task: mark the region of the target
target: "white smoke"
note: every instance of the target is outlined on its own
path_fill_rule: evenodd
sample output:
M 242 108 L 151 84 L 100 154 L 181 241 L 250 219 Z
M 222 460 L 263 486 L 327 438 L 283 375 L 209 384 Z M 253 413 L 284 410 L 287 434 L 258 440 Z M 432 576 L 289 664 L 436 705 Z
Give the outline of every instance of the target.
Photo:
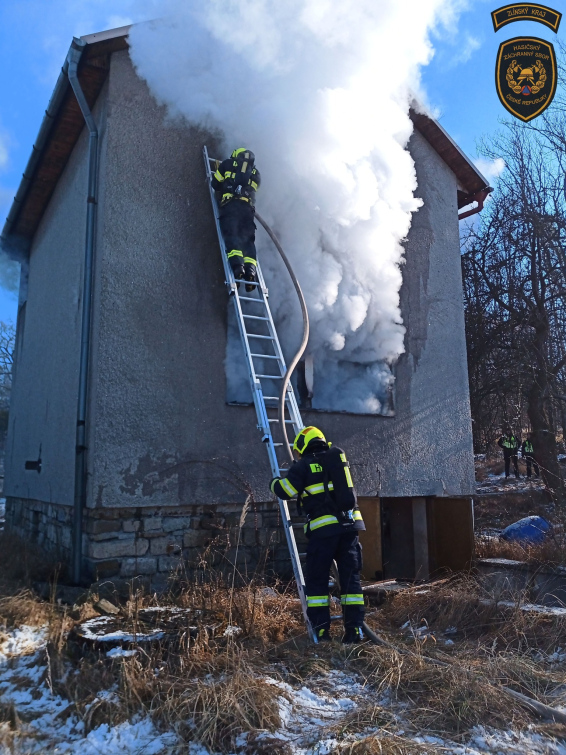
M 305 292 L 311 323 L 309 349 L 315 363 L 314 407 L 373 413 L 382 412 L 392 381 L 390 366 L 404 350 L 404 333 L 399 306 L 403 241 L 409 230 L 412 215 L 420 206 L 413 162 L 406 148 L 413 127 L 408 115 L 410 100 L 419 92 L 419 69 L 430 61 L 433 51 L 428 35 L 440 23 L 452 23 L 460 6 L 452 0 L 244 0 L 163 0 L 152 7 L 163 20 L 133 27 L 130 37 L 132 60 L 158 101 L 166 105 L 171 117 L 181 117 L 225 135 L 223 158 L 240 145 L 253 149 L 263 179 L 257 208 L 279 237 Z M 259 256 L 270 286 L 272 307 L 288 352 L 297 344 L 302 330 L 293 288 L 261 230 L 258 235 Z

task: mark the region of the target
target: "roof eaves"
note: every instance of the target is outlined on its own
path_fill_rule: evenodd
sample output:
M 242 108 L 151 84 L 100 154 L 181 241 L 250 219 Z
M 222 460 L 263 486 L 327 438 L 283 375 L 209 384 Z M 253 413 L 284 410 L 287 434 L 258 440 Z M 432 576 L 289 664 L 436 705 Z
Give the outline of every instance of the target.
M 84 126 L 83 117 L 69 84 L 65 63 L 58 79 L 33 147 L 32 152 L 4 225 L 0 239 L 0 247 L 12 258 L 20 261 L 28 256 L 30 244 L 45 209 Z M 79 69 L 79 77 L 90 107 L 94 105 L 108 73 L 107 56 L 120 49 L 127 49 L 127 37 L 130 25 L 85 36 L 80 39 L 85 45 Z
M 412 108 L 410 112 L 410 116 L 416 128 L 438 153 L 455 174 L 458 181 L 466 194 L 471 195 L 487 188 L 490 184 L 478 169 L 436 119 L 426 114 L 419 112 Z

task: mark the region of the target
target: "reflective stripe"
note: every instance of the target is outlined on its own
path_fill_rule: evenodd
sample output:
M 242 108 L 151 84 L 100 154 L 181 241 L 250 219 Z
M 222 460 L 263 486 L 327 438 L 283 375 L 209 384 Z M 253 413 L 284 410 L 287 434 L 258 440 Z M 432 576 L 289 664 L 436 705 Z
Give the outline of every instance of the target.
M 341 605 L 364 605 L 364 598 L 363 594 L 346 594 L 341 596 Z
M 252 188 L 256 191 L 258 190 L 258 185 L 255 181 L 251 180 L 249 182 Z
M 363 521 L 363 518 L 360 510 L 354 510 L 353 513 L 353 517 L 354 521 Z
M 275 486 L 279 481 L 280 483 L 280 479 L 277 478 L 273 480 L 270 485 L 271 492 L 275 493 Z
M 245 174 L 247 170 L 248 164 L 248 163 L 249 162 L 245 161 L 242 166 L 241 171 L 241 172 Z
M 345 467 L 344 470 L 348 487 L 352 488 L 354 487 L 350 471 L 348 467 Z
M 305 490 L 309 495 L 315 495 L 324 492 L 324 483 L 320 483 L 316 484 L 313 484 L 306 487 Z M 328 487 L 329 490 L 334 490 L 333 482 L 329 482 Z
M 345 453 L 341 453 L 340 456 L 341 461 L 345 463 L 347 462 L 346 456 Z
M 307 607 L 324 606 L 329 606 L 329 595 L 323 596 L 307 596 Z
M 533 444 L 527 441 L 525 441 L 525 452 L 528 453 L 532 453 L 533 451 Z
M 327 515 L 316 518 L 310 521 L 310 529 L 314 530 L 324 526 L 335 524 L 339 524 L 338 520 L 335 516 L 331 515 Z
M 256 265 L 257 263 L 256 259 L 254 258 L 248 257 L 244 257 L 244 263 Z
M 224 176 L 219 172 L 221 171 L 217 170 L 214 175 L 214 177 L 217 181 L 222 182 L 224 181 Z
M 282 487 L 288 495 L 293 496 L 297 496 L 298 492 L 289 481 L 285 478 L 281 478 L 279 481 Z
M 231 250 L 227 255 L 228 258 L 235 257 L 242 257 L 244 256 L 242 251 L 236 250 Z

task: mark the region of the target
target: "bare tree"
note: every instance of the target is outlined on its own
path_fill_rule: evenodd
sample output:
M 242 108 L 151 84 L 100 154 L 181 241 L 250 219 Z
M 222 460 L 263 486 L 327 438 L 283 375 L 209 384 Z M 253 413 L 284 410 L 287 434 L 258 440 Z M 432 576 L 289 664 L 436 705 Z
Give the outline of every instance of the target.
M 564 502 L 564 483 L 557 457 L 555 412 L 557 389 L 564 381 L 566 364 L 563 326 L 565 315 L 566 271 L 566 210 L 563 172 L 553 146 L 546 137 L 518 123 L 507 123 L 500 134 L 482 146 L 482 153 L 489 158 L 503 157 L 507 166 L 477 226 L 472 226 L 463 242 L 463 254 L 472 394 L 476 399 L 475 411 L 483 424 L 488 421 L 486 415 L 513 423 L 517 431 L 521 430 L 524 410 L 531 426 L 544 480 L 556 499 Z M 495 412 L 494 402 L 499 402 L 499 413 Z

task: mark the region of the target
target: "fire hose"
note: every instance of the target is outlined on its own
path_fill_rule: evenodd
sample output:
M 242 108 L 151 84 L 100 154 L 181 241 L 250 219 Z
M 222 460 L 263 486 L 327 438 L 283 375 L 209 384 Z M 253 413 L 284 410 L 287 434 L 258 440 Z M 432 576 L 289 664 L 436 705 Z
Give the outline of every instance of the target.
M 309 321 L 307 308 L 303 293 L 289 261 L 278 239 L 267 223 L 256 211 L 255 217 L 266 231 L 277 249 L 290 275 L 298 296 L 303 318 L 303 337 L 298 350 L 289 365 L 283 379 L 279 397 L 278 412 L 278 417 L 285 451 L 289 461 L 293 462 L 292 450 L 287 435 L 285 419 L 285 398 L 290 378 L 306 348 L 309 336 Z M 364 622 L 362 627 L 368 638 L 375 644 L 384 645 L 389 645 L 383 640 Z M 333 563 L 333 574 L 336 585 L 340 588 L 336 563 Z

